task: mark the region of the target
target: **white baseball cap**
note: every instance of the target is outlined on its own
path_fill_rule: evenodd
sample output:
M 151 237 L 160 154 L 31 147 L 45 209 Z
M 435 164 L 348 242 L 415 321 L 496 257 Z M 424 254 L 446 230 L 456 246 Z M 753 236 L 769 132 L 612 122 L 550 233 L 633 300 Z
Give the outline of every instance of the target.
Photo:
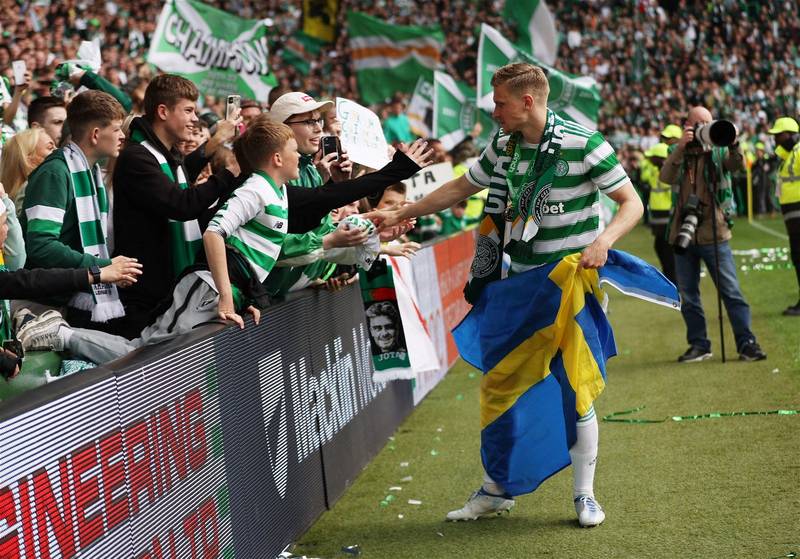
M 291 116 L 305 113 L 316 110 L 320 110 L 324 111 L 333 107 L 334 103 L 330 100 L 320 101 L 315 101 L 314 98 L 303 92 L 289 92 L 279 97 L 272 105 L 268 114 L 271 119 L 283 123 L 287 121 Z

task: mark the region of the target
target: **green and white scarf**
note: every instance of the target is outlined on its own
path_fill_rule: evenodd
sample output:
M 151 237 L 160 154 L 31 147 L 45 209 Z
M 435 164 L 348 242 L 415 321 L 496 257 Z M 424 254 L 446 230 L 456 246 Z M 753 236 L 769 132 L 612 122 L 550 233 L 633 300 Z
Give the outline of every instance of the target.
M 90 169 L 84 154 L 76 144 L 71 142 L 63 148 L 63 154 L 70 173 L 70 179 L 74 194 L 81 241 L 84 253 L 98 258 L 109 259 L 109 253 L 106 243 L 108 208 L 108 199 L 99 164 Z M 116 286 L 112 284 L 92 284 L 91 293 L 81 292 L 76 293 L 69 302 L 70 307 L 91 312 L 91 321 L 102 322 L 125 316 L 125 310 L 120 300 Z
M 522 135 L 518 132 L 513 133 L 506 144 L 505 155 L 511 157 L 506 176 L 506 188 L 490 188 L 476 243 L 476 252 L 464 292 L 466 300 L 472 304 L 477 301 L 484 286 L 488 283 L 503 278 L 502 253 L 510 251 L 517 242 L 527 243 L 536 236 L 551 189 L 555 174 L 555 165 L 559 155 L 564 134 L 563 129 L 564 120 L 548 109 L 546 124 L 540 142 L 535 161 L 530 162 L 524 176 L 518 176 L 517 171 L 520 163 Z
M 172 261 L 173 267 L 173 275 L 176 279 L 185 268 L 194 264 L 198 251 L 202 245 L 202 234 L 197 220 L 183 221 L 169 220 Z M 155 146 L 146 139 L 140 130 L 134 130 L 131 136 L 131 140 L 145 147 L 155 158 L 164 174 L 182 190 L 189 188 L 182 165 L 178 166 L 176 175 L 174 174 L 165 157 Z

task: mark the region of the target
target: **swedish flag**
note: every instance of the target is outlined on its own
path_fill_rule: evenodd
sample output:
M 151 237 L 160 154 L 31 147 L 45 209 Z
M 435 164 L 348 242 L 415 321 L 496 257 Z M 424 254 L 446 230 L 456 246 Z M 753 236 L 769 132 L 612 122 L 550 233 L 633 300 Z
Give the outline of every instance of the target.
M 678 290 L 657 270 L 642 260 L 620 251 L 610 251 L 607 264 L 599 271 L 579 268 L 580 254 L 573 254 L 557 262 L 490 283 L 484 289 L 476 305 L 453 332 L 461 357 L 484 373 L 481 385 L 481 455 L 486 472 L 510 494 L 517 495 L 534 491 L 543 481 L 570 464 L 569 448 L 575 443 L 577 418 L 587 413 L 605 386 L 606 361 L 617 353 L 613 333 L 602 306 L 605 296 L 599 284 L 609 283 L 625 293 L 679 309 Z

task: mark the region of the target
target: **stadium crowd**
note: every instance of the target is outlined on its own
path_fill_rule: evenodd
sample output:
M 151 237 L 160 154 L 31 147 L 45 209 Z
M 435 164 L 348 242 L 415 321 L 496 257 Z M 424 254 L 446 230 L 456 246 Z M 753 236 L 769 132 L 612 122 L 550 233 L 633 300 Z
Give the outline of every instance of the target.
M 195 288 L 197 282 L 249 257 L 255 275 L 225 278 L 235 289 L 218 295 L 219 314 L 236 319 L 255 302 L 279 298 L 291 290 L 317 285 L 335 289 L 358 278 L 354 267 L 370 262 L 381 252 L 409 256 L 420 246 L 406 238 L 411 224 L 380 236 L 357 217 L 360 212 L 405 200 L 402 182 L 431 157 L 464 167 L 464 152 L 448 154 L 432 139 L 433 155 L 417 144 L 399 149 L 389 166 L 377 172 L 317 154 L 321 135 L 337 135 L 335 116 L 327 97 L 359 98 L 345 23 L 346 10 L 357 10 L 399 25 L 441 25 L 446 38 L 442 62 L 449 73 L 474 86 L 479 24 L 488 23 L 513 39 L 516 30 L 502 18 L 503 0 L 443 0 L 421 4 L 407 0 L 340 0 L 336 41 L 323 45 L 303 35 L 300 3 L 278 1 L 222 0 L 207 3 L 244 17 L 263 18 L 273 28 L 270 62 L 279 83 L 267 99 L 243 100 L 240 112 L 226 119 L 225 99 L 199 95 L 187 81 L 163 80 L 144 59 L 162 6 L 161 0 L 123 1 L 40 0 L 22 4 L 0 1 L 0 103 L 3 112 L 2 195 L 8 227 L 4 250 L 7 270 L 54 268 L 83 270 L 53 281 L 44 276 L 23 280 L 4 316 L 5 339 L 12 339 L 11 315 L 27 349 L 66 348 L 97 363 L 191 326 L 205 314 L 178 320 L 175 312 L 186 302 L 214 294 Z M 621 1 L 600 3 L 586 0 L 552 3 L 562 35 L 556 66 L 574 74 L 594 76 L 604 98 L 598 127 L 620 151 L 620 159 L 646 199 L 650 187 L 642 167 L 668 124 L 682 124 L 687 105 L 704 104 L 718 118 L 729 118 L 738 125 L 747 160 L 762 184 L 755 211 L 775 211 L 774 178 L 777 168 L 773 136 L 766 131 L 777 116 L 797 114 L 800 109 L 800 22 L 779 2 Z M 254 171 L 289 144 L 299 153 L 299 177 L 269 167 L 296 188 L 274 204 L 294 211 L 267 215 L 224 204 Z M 428 221 L 421 218 L 414 241 L 459 231 L 474 220 L 475 213 L 461 204 Z M 68 180 L 108 159 L 108 163 L 93 180 L 108 189 L 94 195 L 95 213 L 78 215 Z M 268 251 L 229 242 L 252 219 L 270 230 Z M 195 251 L 205 242 L 206 268 L 183 273 L 195 258 L 180 258 L 161 238 L 173 234 Z M 97 73 L 64 61 L 75 59 L 81 41 L 99 39 L 102 65 Z M 374 109 L 388 122 L 402 114 L 403 96 Z M 62 285 L 60 302 L 42 301 L 33 295 L 41 285 Z M 86 121 L 113 127 L 105 138 L 87 138 Z M 176 107 L 197 101 L 199 120 L 191 116 L 172 114 Z M 101 223 L 99 239 L 85 239 L 82 227 L 90 221 Z M 259 138 L 272 149 L 254 156 L 245 139 Z M 12 64 L 17 59 L 26 63 L 25 83 L 15 83 Z M 143 184 L 164 192 L 142 208 Z M 41 185 L 56 175 L 64 193 L 60 198 Z M 322 186 L 343 183 L 353 186 L 347 199 Z M 80 335 L 86 328 L 105 331 L 113 340 Z M 49 339 L 54 323 L 70 334 Z M 175 234 L 176 223 L 188 220 L 196 225 Z M 734 184 L 741 206 L 744 174 Z M 286 123 L 294 134 L 291 141 L 275 123 Z M 226 242 L 200 234 L 207 226 Z M 247 129 L 235 148 L 230 148 L 237 131 Z M 128 145 L 120 152 L 114 147 L 124 136 Z M 108 316 L 93 310 L 107 302 Z M 69 149 L 79 144 L 85 160 Z M 288 219 L 288 233 L 275 227 Z M 94 256 L 85 248 L 103 246 Z M 306 64 L 295 64 L 298 51 Z M 92 93 L 74 94 L 81 86 Z M 108 286 L 102 293 L 90 285 Z

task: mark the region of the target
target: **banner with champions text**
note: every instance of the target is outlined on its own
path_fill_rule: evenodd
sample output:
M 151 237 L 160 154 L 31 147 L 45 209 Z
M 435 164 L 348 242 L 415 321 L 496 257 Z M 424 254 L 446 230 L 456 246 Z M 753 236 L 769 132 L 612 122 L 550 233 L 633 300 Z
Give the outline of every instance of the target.
M 269 65 L 268 28 L 263 20 L 244 19 L 212 7 L 196 0 L 168 0 L 164 5 L 151 41 L 151 46 L 146 60 L 163 71 L 178 74 L 192 81 L 203 94 L 219 96 L 236 93 L 248 98 L 265 102 L 270 90 L 278 83 Z

